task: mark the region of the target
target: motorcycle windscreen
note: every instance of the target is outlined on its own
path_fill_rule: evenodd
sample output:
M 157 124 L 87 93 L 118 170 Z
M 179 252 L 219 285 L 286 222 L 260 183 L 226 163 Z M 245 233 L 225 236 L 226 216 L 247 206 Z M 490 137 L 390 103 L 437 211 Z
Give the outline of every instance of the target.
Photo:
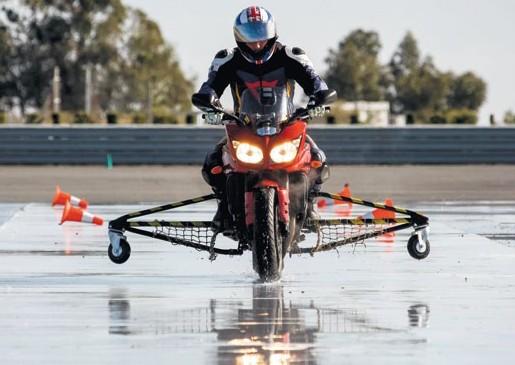
M 285 122 L 291 114 L 293 110 L 293 106 L 289 98 L 285 87 L 260 87 L 253 89 L 247 89 L 242 93 L 241 98 L 240 117 L 248 124 L 250 124 L 257 134 L 261 136 L 268 136 L 277 134 L 280 130 L 281 123 Z

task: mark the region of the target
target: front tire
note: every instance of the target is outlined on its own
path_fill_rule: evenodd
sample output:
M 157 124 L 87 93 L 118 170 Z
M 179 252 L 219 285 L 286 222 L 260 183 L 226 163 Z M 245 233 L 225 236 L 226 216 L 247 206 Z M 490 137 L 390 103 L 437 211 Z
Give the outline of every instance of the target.
M 278 211 L 278 206 L 275 189 L 271 188 L 263 188 L 255 191 L 254 199 L 255 201 L 254 207 L 255 211 L 254 234 L 254 238 L 252 247 L 253 253 L 253 265 L 261 280 L 265 282 L 275 281 L 280 279 L 283 266 L 282 237 L 279 230 Z

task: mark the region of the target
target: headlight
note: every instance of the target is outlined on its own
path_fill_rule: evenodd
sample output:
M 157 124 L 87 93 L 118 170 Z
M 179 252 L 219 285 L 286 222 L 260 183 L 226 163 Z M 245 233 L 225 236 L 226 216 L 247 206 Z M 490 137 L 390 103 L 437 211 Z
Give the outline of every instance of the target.
M 256 164 L 260 163 L 263 159 L 263 153 L 261 148 L 252 145 L 247 143 L 241 143 L 237 141 L 233 141 L 232 144 L 236 151 L 236 156 L 241 162 L 252 164 Z
M 302 136 L 292 141 L 285 142 L 272 148 L 270 155 L 271 158 L 274 163 L 284 163 L 291 162 L 296 157 Z

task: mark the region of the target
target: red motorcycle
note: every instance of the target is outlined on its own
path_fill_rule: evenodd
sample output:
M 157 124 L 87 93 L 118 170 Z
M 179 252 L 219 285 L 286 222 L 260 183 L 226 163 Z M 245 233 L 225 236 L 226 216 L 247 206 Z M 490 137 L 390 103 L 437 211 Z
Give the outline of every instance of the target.
M 217 106 L 214 98 L 207 95 L 197 94 L 193 96 L 195 104 L 210 108 L 224 114 L 227 142 L 223 148 L 223 166 L 217 166 L 210 171 L 215 174 L 225 174 L 227 185 L 227 219 L 229 227 L 224 233 L 231 236 L 245 247 L 251 249 L 253 254 L 253 267 L 263 281 L 279 280 L 284 265 L 283 258 L 292 246 L 296 244 L 305 225 L 308 211 L 309 192 L 314 182 L 313 176 L 319 176 L 313 169 L 326 169 L 321 162 L 312 159 L 309 144 L 306 140 L 306 122 L 309 118 L 309 109 L 301 108 L 293 111 L 293 106 L 289 97 L 287 87 L 264 87 L 245 90 L 241 96 L 241 106 L 238 116 L 232 114 Z M 336 100 L 336 92 L 327 90 L 317 93 L 317 107 L 324 106 Z
M 222 177 L 226 188 L 225 201 L 221 206 L 226 211 L 222 228 L 211 221 L 194 221 L 154 219 L 139 221 L 140 217 L 153 215 L 217 198 L 216 194 L 211 194 L 129 213 L 110 221 L 108 255 L 112 262 L 123 265 L 129 258 L 132 251 L 124 232 L 129 232 L 210 253 L 209 260 L 215 260 L 217 255 L 243 255 L 246 250 L 253 250 L 253 267 L 263 281 L 279 280 L 284 265 L 283 260 L 286 254 L 311 254 L 335 249 L 346 245 L 363 243 L 365 240 L 412 227 L 414 231 L 408 241 L 407 248 L 409 255 L 418 260 L 426 258 L 430 251 L 428 236 L 429 223 L 427 217 L 410 210 L 347 196 L 322 192 L 310 192 L 316 180 L 323 182 L 328 176 L 327 168 L 311 154 L 310 142 L 306 132 L 306 122 L 309 118 L 310 110 L 302 108 L 295 110 L 290 100 L 289 87 L 277 87 L 275 83 L 258 82 L 259 88 L 249 88 L 239 96 L 241 107 L 237 116 L 222 109 L 215 98 L 205 94 L 195 94 L 193 98 L 194 104 L 206 110 L 213 110 L 225 114 L 227 139 L 223 147 L 221 165 L 210 168 L 212 176 Z M 308 217 L 310 200 L 313 196 L 375 209 L 370 214 L 353 218 L 323 219 Z M 321 108 L 335 100 L 337 94 L 333 91 L 323 91 L 315 95 L 315 107 Z M 220 233 L 229 236 L 239 243 L 237 248 L 216 247 L 217 238 Z M 300 242 L 304 240 L 304 232 L 317 232 L 317 243 L 301 246 Z M 401 217 L 375 217 L 374 212 L 400 213 Z

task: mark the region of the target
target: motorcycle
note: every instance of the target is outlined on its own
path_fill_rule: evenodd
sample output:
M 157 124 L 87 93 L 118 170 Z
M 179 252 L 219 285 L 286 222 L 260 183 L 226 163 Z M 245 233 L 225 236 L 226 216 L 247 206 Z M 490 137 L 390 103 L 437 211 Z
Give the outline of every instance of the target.
M 328 168 L 313 155 L 306 131 L 307 122 L 310 118 L 310 108 L 294 109 L 287 86 L 282 87 L 273 82 L 246 89 L 240 96 L 240 109 L 237 115 L 222 108 L 215 96 L 196 94 L 192 97 L 196 106 L 222 114 L 225 123 L 226 139 L 222 149 L 222 163 L 210 167 L 210 175 L 224 180 L 226 198 L 222 201 L 223 225 L 216 225 L 211 221 L 167 221 L 163 220 L 137 221 L 136 218 L 154 214 L 218 198 L 216 193 L 126 214 L 109 222 L 108 256 L 113 263 L 121 264 L 127 261 L 131 252 L 125 231 L 208 252 L 210 260 L 216 259 L 217 255 L 243 255 L 248 249 L 252 251 L 253 267 L 263 282 L 280 280 L 286 254 L 306 254 L 313 255 L 318 252 L 333 250 L 345 245 L 364 243 L 365 240 L 412 227 L 414 231 L 408 241 L 407 250 L 410 256 L 418 260 L 426 258 L 430 252 L 428 218 L 417 212 L 381 203 L 376 203 L 340 194 L 312 191 L 316 178 L 318 184 L 328 178 Z M 373 214 L 355 217 L 323 219 L 308 216 L 309 206 L 314 198 L 321 198 L 363 206 L 390 213 L 377 217 Z M 309 107 L 326 109 L 336 98 L 335 91 L 327 90 L 316 93 Z M 224 248 L 216 246 L 218 234 L 226 235 L 238 243 L 238 248 Z M 310 233 L 316 233 L 316 242 L 309 247 L 304 246 L 309 241 Z M 395 217 L 396 212 L 403 217 Z
M 254 269 L 263 281 L 279 280 L 284 266 L 284 257 L 299 238 L 307 220 L 309 194 L 317 175 L 328 176 L 327 166 L 312 158 L 310 145 L 307 141 L 306 123 L 309 118 L 309 109 L 301 108 L 294 111 L 286 87 L 276 87 L 250 88 L 242 92 L 239 115 L 232 114 L 220 107 L 213 96 L 202 94 L 194 94 L 193 99 L 195 104 L 222 114 L 226 120 L 226 143 L 223 147 L 223 166 L 213 166 L 211 173 L 226 175 L 227 206 L 226 213 L 229 227 L 225 227 L 225 234 L 241 242 L 252 250 L 253 264 Z M 316 93 L 314 107 L 329 108 L 326 106 L 336 100 L 336 92 L 332 90 L 325 90 Z

